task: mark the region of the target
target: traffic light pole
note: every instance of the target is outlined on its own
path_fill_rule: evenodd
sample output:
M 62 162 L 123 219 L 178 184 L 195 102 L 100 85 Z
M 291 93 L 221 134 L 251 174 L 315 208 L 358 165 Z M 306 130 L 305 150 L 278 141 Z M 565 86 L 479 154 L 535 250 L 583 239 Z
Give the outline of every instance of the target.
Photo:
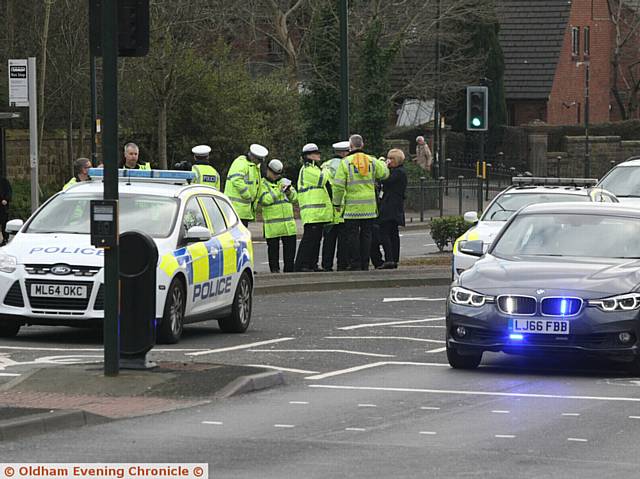
M 347 140 L 349 136 L 349 61 L 348 57 L 349 53 L 348 36 L 348 0 L 339 0 L 340 4 L 340 90 L 341 94 L 340 111 L 340 135 L 343 140 Z
M 118 200 L 118 179 L 117 175 L 118 147 L 118 103 L 117 80 L 118 40 L 118 17 L 117 0 L 102 0 L 102 47 L 103 69 L 103 107 L 104 127 L 103 148 L 104 170 L 104 200 Z M 104 263 L 105 267 L 105 306 L 103 328 L 104 326 L 104 376 L 117 376 L 119 372 L 119 251 L 116 232 L 115 246 L 105 249 Z

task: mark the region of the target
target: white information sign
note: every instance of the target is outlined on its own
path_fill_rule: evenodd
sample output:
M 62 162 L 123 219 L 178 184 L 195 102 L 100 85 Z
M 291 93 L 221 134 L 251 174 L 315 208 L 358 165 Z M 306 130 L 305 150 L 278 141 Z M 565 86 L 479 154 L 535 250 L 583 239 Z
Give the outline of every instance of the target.
M 29 107 L 28 82 L 28 63 L 27 59 L 9 59 L 8 62 L 9 84 L 9 105 L 15 107 Z

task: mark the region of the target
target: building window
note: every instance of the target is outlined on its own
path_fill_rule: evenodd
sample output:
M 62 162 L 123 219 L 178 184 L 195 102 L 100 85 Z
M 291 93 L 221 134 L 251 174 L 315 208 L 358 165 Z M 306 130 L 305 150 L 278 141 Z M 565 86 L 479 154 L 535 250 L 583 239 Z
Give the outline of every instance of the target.
M 585 56 L 589 56 L 590 52 L 590 27 L 584 27 L 584 43 L 583 47 L 584 53 Z
M 580 27 L 573 27 L 572 30 L 572 56 L 578 56 L 580 51 Z

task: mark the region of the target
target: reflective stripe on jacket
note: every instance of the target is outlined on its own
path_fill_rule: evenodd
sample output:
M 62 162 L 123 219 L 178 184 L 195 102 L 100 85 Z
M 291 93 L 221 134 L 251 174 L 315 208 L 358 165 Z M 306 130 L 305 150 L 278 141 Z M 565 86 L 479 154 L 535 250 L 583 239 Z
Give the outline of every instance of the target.
M 338 206 L 344 205 L 344 211 L 343 216 L 345 220 L 356 219 L 375 219 L 378 215 L 378 211 L 376 197 L 375 182 L 386 179 L 389 175 L 389 170 L 384 162 L 361 152 L 356 152 L 344 158 L 337 170 L 332 184 L 333 192 L 333 205 Z
M 213 187 L 220 192 L 220 176 L 215 168 L 210 165 L 206 164 L 199 164 L 197 163 L 192 166 L 192 171 L 196 174 L 195 183 Z
M 282 179 L 274 183 L 263 177 L 261 185 L 258 202 L 261 207 L 264 227 L 264 235 L 266 239 L 279 237 L 296 235 L 297 229 L 294 214 L 293 203 L 297 201 L 297 194 L 295 189 L 291 186 L 288 193 L 283 192 L 282 188 L 283 183 Z
M 224 192 L 232 202 L 235 209 L 241 219 L 250 221 L 255 219 L 255 212 L 261 177 L 260 171 L 257 165 L 247 159 L 246 156 L 242 155 L 235 159 L 230 168 L 227 177 L 225 185 Z
M 329 223 L 333 221 L 333 208 L 329 194 L 326 186 L 329 181 L 329 175 L 316 165 L 312 163 L 305 163 L 300 170 L 298 180 L 298 200 L 300 207 L 300 213 L 303 224 L 316 223 Z

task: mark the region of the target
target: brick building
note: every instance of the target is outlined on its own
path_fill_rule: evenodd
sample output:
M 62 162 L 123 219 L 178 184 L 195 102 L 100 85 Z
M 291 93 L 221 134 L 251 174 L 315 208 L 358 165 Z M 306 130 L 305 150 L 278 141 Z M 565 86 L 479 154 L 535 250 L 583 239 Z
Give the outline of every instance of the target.
M 498 13 L 501 25 L 500 40 L 505 56 L 505 85 L 509 125 L 525 124 L 537 119 L 553 125 L 583 123 L 585 111 L 585 62 L 589 62 L 590 78 L 590 124 L 620 119 L 611 90 L 613 75 L 611 61 L 615 38 L 615 28 L 610 15 L 607 0 L 498 0 Z

